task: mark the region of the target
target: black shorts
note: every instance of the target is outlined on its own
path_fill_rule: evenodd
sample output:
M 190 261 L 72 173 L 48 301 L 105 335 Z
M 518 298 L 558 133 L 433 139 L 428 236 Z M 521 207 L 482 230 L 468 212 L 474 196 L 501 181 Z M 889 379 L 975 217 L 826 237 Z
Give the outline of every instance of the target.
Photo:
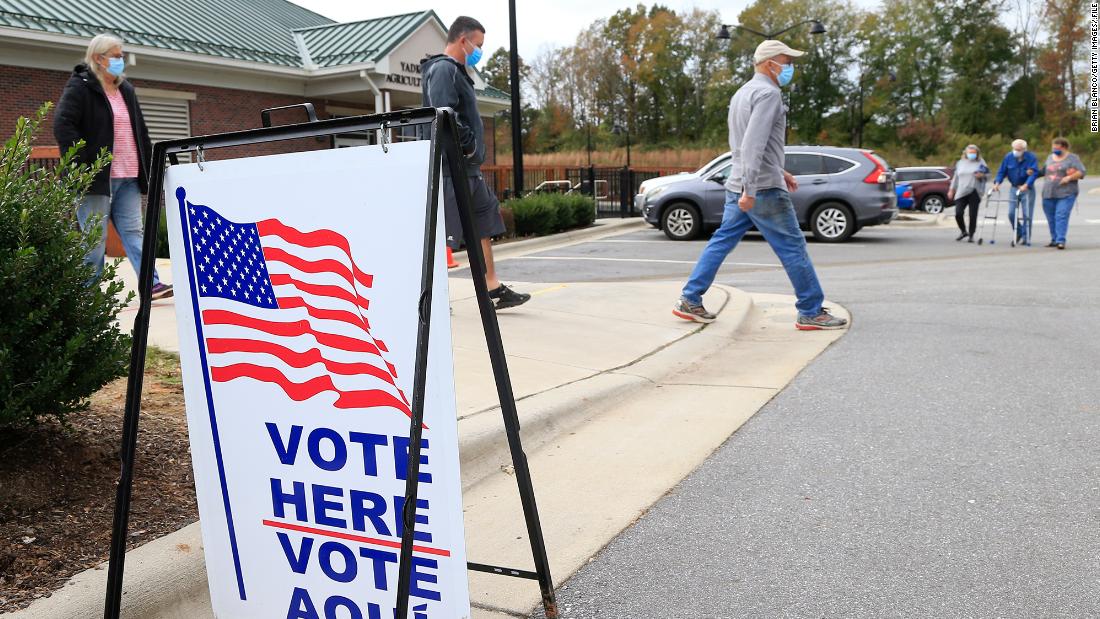
M 505 226 L 500 211 L 500 204 L 494 193 L 488 186 L 483 176 L 467 176 L 471 202 L 471 209 L 475 228 L 478 232 L 479 238 L 490 238 L 505 233 Z M 447 242 L 452 249 L 460 249 L 464 240 L 452 176 L 443 176 L 443 195 Z

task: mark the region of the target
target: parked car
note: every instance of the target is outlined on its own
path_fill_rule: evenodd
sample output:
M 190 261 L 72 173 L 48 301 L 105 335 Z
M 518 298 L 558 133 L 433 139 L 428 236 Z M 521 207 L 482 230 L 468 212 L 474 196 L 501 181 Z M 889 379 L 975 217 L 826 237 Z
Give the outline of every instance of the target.
M 921 167 L 903 167 L 896 170 L 897 182 L 909 184 L 913 191 L 913 201 L 921 210 L 933 214 L 941 213 L 948 205 L 946 196 L 954 170 L 952 167 L 919 166 Z
M 911 186 L 909 184 L 900 182 L 896 185 L 897 205 L 899 209 L 913 209 L 915 203 Z
M 644 207 L 646 193 L 659 187 L 691 177 L 699 178 L 709 174 L 728 163 L 730 154 L 726 152 L 716 157 L 694 172 L 683 172 L 672 175 L 658 177 L 646 180 L 640 184 L 638 192 L 635 197 L 634 204 L 635 211 L 640 213 Z
M 870 150 L 823 146 L 792 146 L 785 148 L 785 168 L 799 180 L 799 190 L 791 194 L 800 226 L 822 242 L 839 242 L 847 240 L 862 227 L 888 223 L 898 214 L 894 172 L 880 156 Z M 640 198 L 644 218 L 675 241 L 693 239 L 720 225 L 724 211 L 725 193 L 724 183 L 730 171 L 729 154 L 725 153 L 723 164 L 700 176 L 680 177 L 649 188 Z

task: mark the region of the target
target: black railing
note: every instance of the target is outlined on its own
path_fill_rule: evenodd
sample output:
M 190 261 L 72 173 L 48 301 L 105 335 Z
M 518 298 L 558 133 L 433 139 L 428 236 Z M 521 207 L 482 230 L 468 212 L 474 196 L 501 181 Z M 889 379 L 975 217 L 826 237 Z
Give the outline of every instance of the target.
M 578 193 L 592 197 L 595 203 L 597 218 L 641 216 L 635 204 L 640 184 L 646 180 L 664 175 L 661 171 L 629 169 L 625 167 L 569 167 L 565 168 L 527 167 L 524 173 L 525 193 Z M 512 176 L 510 168 L 489 168 L 482 171 L 488 185 L 496 190 L 500 199 L 507 200 L 514 195 L 510 186 Z

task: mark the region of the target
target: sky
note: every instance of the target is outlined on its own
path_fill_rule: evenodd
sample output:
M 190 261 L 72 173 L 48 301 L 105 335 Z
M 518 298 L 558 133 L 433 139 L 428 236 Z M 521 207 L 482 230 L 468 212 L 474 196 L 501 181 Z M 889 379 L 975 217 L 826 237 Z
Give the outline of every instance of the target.
M 356 0 L 290 0 L 295 3 L 337 21 L 344 22 L 433 9 L 448 26 L 458 15 L 467 14 L 479 20 L 486 28 L 486 41 L 484 46 L 487 55 L 498 48 L 509 46 L 508 0 L 482 0 L 476 3 L 441 0 L 400 0 L 394 3 Z M 517 0 L 518 49 L 521 57 L 531 60 L 546 46 L 561 46 L 573 44 L 578 33 L 599 18 L 608 17 L 620 9 L 635 6 L 639 0 Z M 737 16 L 752 0 L 661 0 L 661 4 L 678 11 L 699 7 L 706 10 L 718 9 L 725 23 L 736 23 Z M 879 4 L 878 0 L 856 0 L 856 4 L 870 8 Z M 646 0 L 643 4 L 652 5 L 656 0 Z

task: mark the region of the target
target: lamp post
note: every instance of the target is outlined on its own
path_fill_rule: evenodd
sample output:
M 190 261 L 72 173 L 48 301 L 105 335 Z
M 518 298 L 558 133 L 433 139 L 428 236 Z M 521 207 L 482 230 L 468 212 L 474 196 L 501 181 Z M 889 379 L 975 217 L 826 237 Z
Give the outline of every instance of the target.
M 716 38 L 720 40 L 731 40 L 730 28 L 732 28 L 749 33 L 762 38 L 766 40 L 775 39 L 779 36 L 794 29 L 807 24 L 811 24 L 810 35 L 821 35 L 825 33 L 826 29 L 821 21 L 817 19 L 808 19 L 790 26 L 779 31 L 768 33 L 761 32 L 744 26 L 733 24 L 722 24 Z M 791 106 L 790 95 L 788 95 L 788 108 Z M 790 129 L 789 124 L 786 130 L 789 135 Z
M 496 112 L 493 116 L 493 160 L 493 165 L 497 165 L 497 146 L 498 136 L 497 125 L 500 119 L 501 120 L 509 118 L 510 114 L 510 110 L 503 110 Z
M 812 24 L 809 34 L 816 35 L 824 34 L 827 31 L 821 21 L 816 19 L 810 19 L 798 23 L 776 32 L 768 33 L 764 33 L 739 25 L 722 24 L 719 32 L 716 37 L 721 40 L 727 40 L 731 39 L 731 34 L 729 29 L 732 28 L 750 33 L 765 39 L 774 39 L 783 34 L 800 26 L 807 24 Z
M 865 73 L 861 73 L 859 79 L 858 90 L 859 94 L 858 103 L 858 147 L 863 148 L 864 125 L 865 121 L 863 105 L 864 97 L 865 79 L 869 76 Z M 888 72 L 889 81 L 892 82 L 896 81 L 896 73 L 892 71 Z
M 509 54 L 510 66 L 511 123 L 513 147 L 513 195 L 521 197 L 524 189 L 521 106 L 519 76 L 519 63 L 517 35 L 516 4 L 515 0 L 509 0 L 510 50 Z
M 627 217 L 630 211 L 631 195 L 633 191 L 633 174 L 631 170 L 631 161 L 630 138 L 629 128 L 625 125 L 615 124 L 612 129 L 612 133 L 616 135 L 625 135 L 626 139 L 627 153 L 627 158 L 626 163 L 621 171 L 620 180 L 620 205 L 621 217 Z
M 611 132 L 615 135 L 625 135 L 626 141 L 627 154 L 626 167 L 631 168 L 631 146 L 629 129 L 626 125 L 615 124 Z
M 592 167 L 592 152 L 591 127 L 591 123 L 586 113 L 582 113 L 581 120 L 585 125 L 586 131 L 587 167 Z

